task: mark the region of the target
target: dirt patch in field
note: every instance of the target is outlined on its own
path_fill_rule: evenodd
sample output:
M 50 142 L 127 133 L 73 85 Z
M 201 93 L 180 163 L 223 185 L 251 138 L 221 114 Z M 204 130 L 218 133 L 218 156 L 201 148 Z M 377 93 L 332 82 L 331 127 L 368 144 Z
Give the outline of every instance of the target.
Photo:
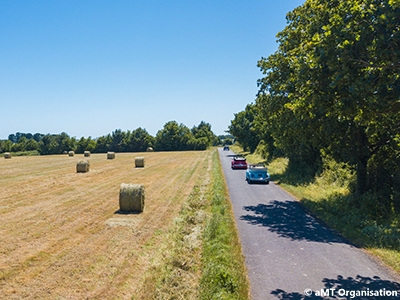
M 199 171 L 210 157 L 206 151 L 201 152 L 131 153 L 117 153 L 115 160 L 107 160 L 106 154 L 92 154 L 89 160 L 91 165 L 89 173 L 76 173 L 76 163 L 81 157 L 77 154 L 74 158 L 66 155 L 30 157 L 16 157 L 11 160 L 3 160 L 0 164 L 0 214 L 2 222 L 0 229 L 0 293 L 4 299 L 131 299 L 135 292 L 158 244 L 163 242 L 163 232 L 167 231 L 199 177 Z M 145 211 L 140 214 L 120 214 L 118 198 L 120 183 L 142 183 L 146 190 Z M 135 159 L 137 155 L 146 157 L 146 168 L 135 168 Z

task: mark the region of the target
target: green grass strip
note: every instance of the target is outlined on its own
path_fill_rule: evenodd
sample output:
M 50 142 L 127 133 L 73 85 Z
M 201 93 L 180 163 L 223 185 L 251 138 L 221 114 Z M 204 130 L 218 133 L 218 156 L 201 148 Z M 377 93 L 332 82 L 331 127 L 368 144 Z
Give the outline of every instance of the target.
M 200 299 L 249 299 L 249 284 L 246 270 L 232 210 L 227 191 L 225 180 L 217 151 L 213 153 L 213 164 L 211 184 L 209 194 L 211 201 L 211 215 L 207 222 L 203 237 L 202 276 L 200 286 Z

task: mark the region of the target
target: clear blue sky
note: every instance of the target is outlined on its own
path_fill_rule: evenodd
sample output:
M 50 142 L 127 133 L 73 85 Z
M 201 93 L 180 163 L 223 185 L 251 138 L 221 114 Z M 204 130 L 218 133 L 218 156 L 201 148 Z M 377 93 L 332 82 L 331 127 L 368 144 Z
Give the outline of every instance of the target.
M 1 0 L 0 5 L 0 121 L 0 139 L 6 139 L 10 133 L 67 133 L 78 138 L 90 136 L 94 138 L 110 133 L 116 129 L 131 130 L 141 127 L 153 135 L 169 121 L 174 120 L 191 128 L 203 120 L 211 124 L 213 132 L 219 135 L 224 133 L 236 113 L 243 110 L 247 104 L 254 101 L 257 90 L 257 80 L 263 76 L 256 64 L 261 57 L 267 57 L 277 50 L 276 34 L 286 26 L 286 13 L 303 4 L 303 0 L 229 0 L 176 1 L 148 0 L 87 1 L 77 0 Z

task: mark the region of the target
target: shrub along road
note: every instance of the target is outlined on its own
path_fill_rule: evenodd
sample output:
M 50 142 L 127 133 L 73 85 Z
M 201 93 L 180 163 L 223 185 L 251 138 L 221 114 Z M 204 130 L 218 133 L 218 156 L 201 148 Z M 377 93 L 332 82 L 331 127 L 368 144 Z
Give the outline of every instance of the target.
M 304 210 L 297 200 L 272 182 L 268 185 L 248 184 L 245 180 L 245 170 L 231 170 L 230 163 L 234 152 L 218 149 L 229 192 L 242 245 L 251 286 L 252 299 L 328 299 L 350 298 L 361 299 L 394 299 L 392 291 L 397 291 L 400 298 L 400 278 L 361 250 L 355 247 L 307 213 Z

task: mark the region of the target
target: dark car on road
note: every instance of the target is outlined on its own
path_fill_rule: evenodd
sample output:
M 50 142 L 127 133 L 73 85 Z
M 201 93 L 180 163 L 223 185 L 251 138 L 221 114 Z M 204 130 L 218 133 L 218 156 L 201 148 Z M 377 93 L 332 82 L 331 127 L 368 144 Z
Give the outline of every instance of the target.
M 224 146 L 223 149 L 223 151 L 229 151 L 230 150 L 229 146 Z

